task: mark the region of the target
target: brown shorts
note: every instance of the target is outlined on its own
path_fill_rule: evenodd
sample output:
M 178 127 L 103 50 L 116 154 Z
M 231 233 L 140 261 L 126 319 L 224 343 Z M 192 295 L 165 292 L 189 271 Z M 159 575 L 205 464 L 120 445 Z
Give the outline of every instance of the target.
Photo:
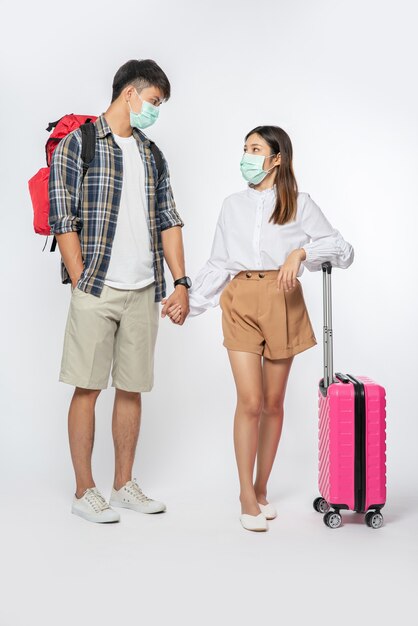
M 317 343 L 304 300 L 301 283 L 297 278 L 295 287 L 287 292 L 277 289 L 278 270 L 262 271 L 249 270 L 236 275 L 224 289 L 220 298 L 220 304 L 222 311 L 222 322 L 224 337 L 223 345 L 228 349 L 256 353 L 270 359 L 285 359 L 316 345 Z

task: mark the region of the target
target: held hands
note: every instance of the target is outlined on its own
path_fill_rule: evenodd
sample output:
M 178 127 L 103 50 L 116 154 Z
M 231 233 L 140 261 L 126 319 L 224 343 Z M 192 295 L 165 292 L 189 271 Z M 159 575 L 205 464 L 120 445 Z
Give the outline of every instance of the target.
M 162 318 L 169 316 L 172 322 L 179 325 L 183 325 L 186 318 L 189 313 L 189 302 L 188 291 L 186 287 L 182 285 L 178 285 L 169 297 L 162 300 L 163 307 L 161 314 Z M 296 278 L 301 264 L 306 258 L 306 254 L 305 249 L 301 248 L 293 251 L 289 254 L 284 264 L 280 267 L 277 282 L 277 287 L 279 290 L 283 288 L 286 292 L 292 289 L 296 286 Z
M 301 248 L 293 251 L 289 254 L 284 264 L 280 267 L 277 282 L 277 286 L 279 290 L 283 288 L 286 292 L 292 289 L 296 286 L 296 278 L 302 261 L 306 259 L 306 254 L 305 249 Z
M 188 291 L 186 287 L 182 285 L 178 285 L 170 296 L 162 300 L 163 307 L 161 313 L 162 319 L 168 315 L 174 324 L 183 325 L 186 318 L 189 312 L 189 300 Z

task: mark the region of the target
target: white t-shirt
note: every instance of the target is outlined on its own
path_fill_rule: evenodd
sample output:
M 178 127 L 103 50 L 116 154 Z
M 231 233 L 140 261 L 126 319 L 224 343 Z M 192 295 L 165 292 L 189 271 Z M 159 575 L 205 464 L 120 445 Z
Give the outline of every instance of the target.
M 154 282 L 153 255 L 151 246 L 147 215 L 148 210 L 145 192 L 145 174 L 144 165 L 134 136 L 122 137 L 114 134 L 114 139 L 121 149 L 123 154 L 123 180 L 120 204 L 115 234 L 112 246 L 110 262 L 104 282 L 108 286 L 120 289 L 136 289 L 144 287 Z

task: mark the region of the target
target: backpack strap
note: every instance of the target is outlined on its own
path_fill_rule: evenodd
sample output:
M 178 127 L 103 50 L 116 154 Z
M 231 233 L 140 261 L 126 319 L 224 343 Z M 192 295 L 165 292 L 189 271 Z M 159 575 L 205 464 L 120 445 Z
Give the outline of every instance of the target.
M 88 120 L 80 126 L 82 141 L 81 151 L 82 167 L 83 168 L 82 181 L 83 182 L 89 166 L 95 155 L 96 139 L 96 129 L 94 123 Z M 57 242 L 55 235 L 54 235 L 50 250 L 52 252 L 54 252 L 56 248 Z
M 83 171 L 83 176 L 82 181 L 83 181 L 88 169 L 91 162 L 94 158 L 95 154 L 96 140 L 96 129 L 94 123 L 88 120 L 88 121 L 80 126 L 80 128 L 82 135 L 82 144 L 81 155 Z
M 59 118 L 57 121 L 53 122 L 49 122 L 48 127 L 46 129 L 47 132 L 51 132 L 52 129 L 55 128 L 62 118 Z
M 150 145 L 150 149 L 154 158 L 155 163 L 157 171 L 157 185 L 159 180 L 164 172 L 165 166 L 162 154 L 160 150 L 156 144 L 143 133 L 140 129 L 136 129 L 141 136 L 143 140 L 147 140 Z
M 158 181 L 159 180 L 164 172 L 165 166 L 164 168 L 164 163 L 161 151 L 158 147 L 153 141 L 149 140 L 150 142 L 150 147 L 152 154 L 153 154 L 157 170 L 158 177 Z

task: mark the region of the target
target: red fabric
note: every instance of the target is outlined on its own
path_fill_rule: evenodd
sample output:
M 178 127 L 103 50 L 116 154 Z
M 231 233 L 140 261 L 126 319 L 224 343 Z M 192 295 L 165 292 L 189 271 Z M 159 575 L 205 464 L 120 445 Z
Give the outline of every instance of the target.
M 50 229 L 48 220 L 49 210 L 48 183 L 50 168 L 48 167 L 43 167 L 29 181 L 29 190 L 33 207 L 33 224 L 35 232 L 42 235 L 50 235 Z
M 49 167 L 53 152 L 61 139 L 84 123 L 89 119 L 94 123 L 98 116 L 79 115 L 69 114 L 60 119 L 47 141 L 45 146 L 46 150 L 47 167 L 41 168 L 28 182 L 33 209 L 33 225 L 36 233 L 44 235 L 51 235 L 48 219 L 49 213 L 48 180 L 49 182 Z
M 81 125 L 86 122 L 87 119 L 91 119 L 94 122 L 97 118 L 96 116 L 80 115 L 69 114 L 61 118 L 56 126 L 53 130 L 46 144 L 46 149 L 47 165 L 50 165 L 52 154 L 61 139 L 71 132 L 77 129 Z

